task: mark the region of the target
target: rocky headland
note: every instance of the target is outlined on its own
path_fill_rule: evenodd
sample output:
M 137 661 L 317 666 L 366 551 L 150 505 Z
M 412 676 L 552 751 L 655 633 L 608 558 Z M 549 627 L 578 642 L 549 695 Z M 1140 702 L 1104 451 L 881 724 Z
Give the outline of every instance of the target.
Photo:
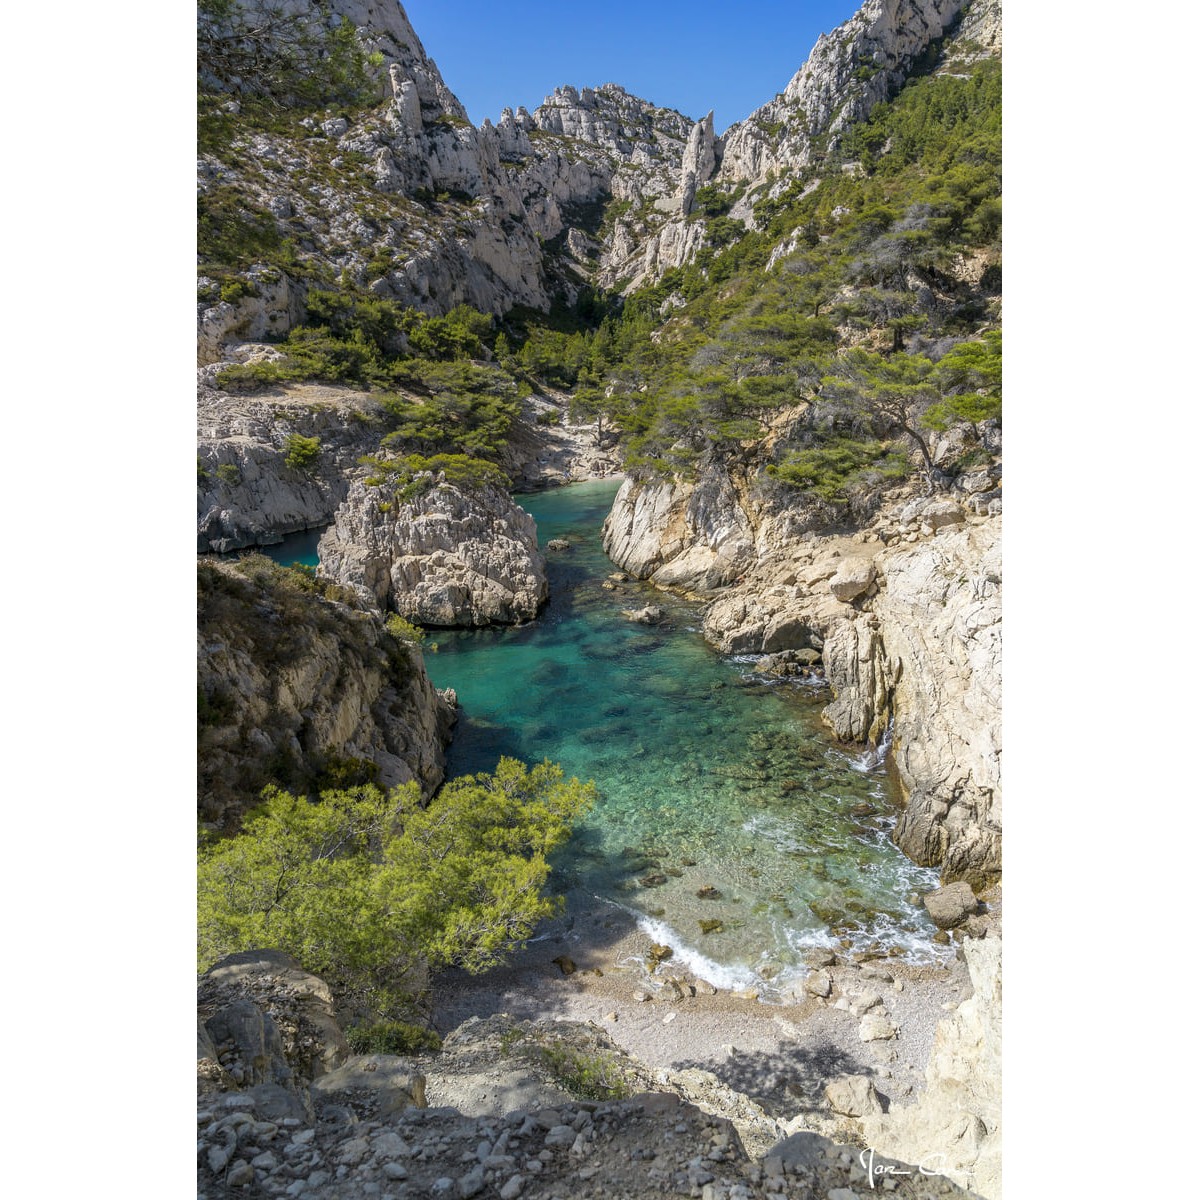
M 349 586 L 367 601 L 420 625 L 436 627 L 509 624 L 533 618 L 548 594 L 544 559 L 539 550 L 535 522 L 502 488 L 465 488 L 433 481 L 427 491 L 406 501 L 395 499 L 395 489 L 355 482 L 320 543 L 320 575 Z

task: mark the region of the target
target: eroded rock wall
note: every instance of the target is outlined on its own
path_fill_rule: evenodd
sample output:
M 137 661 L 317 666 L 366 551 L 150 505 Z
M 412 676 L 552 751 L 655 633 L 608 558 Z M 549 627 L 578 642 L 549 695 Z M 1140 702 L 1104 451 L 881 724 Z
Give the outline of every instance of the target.
M 892 1107 L 887 1113 L 863 1118 L 864 1140 L 880 1153 L 903 1160 L 924 1162 L 987 1200 L 998 1200 L 1002 1193 L 1001 1150 L 1002 997 L 1001 974 L 1001 938 L 969 939 L 962 945 L 974 991 L 937 1029 L 926 1073 L 927 1087 L 914 1105 Z
M 440 784 L 455 711 L 428 680 L 419 652 L 400 644 L 383 630 L 381 619 L 309 589 L 283 569 L 259 559 L 256 567 L 204 559 L 198 563 L 198 801 L 201 818 L 232 830 L 266 784 L 276 782 L 307 791 L 313 787 L 332 758 L 373 762 L 384 787 L 415 780 L 427 796 Z
M 499 487 L 461 488 L 443 482 L 406 501 L 397 500 L 395 487 L 371 486 L 356 480 L 319 545 L 320 575 L 353 588 L 366 602 L 425 626 L 444 627 L 515 623 L 533 618 L 548 595 L 544 558 L 538 549 L 534 520 Z
M 353 389 L 314 385 L 274 388 L 254 396 L 235 396 L 213 387 L 214 367 L 201 368 L 197 402 L 197 542 L 199 552 L 221 552 L 277 542 L 286 534 L 327 524 L 345 496 L 359 457 L 379 448 L 379 402 Z M 317 438 L 320 447 L 312 461 L 300 468 L 286 465 L 289 437 Z M 238 352 L 243 359 L 272 352 L 268 347 L 241 346 Z

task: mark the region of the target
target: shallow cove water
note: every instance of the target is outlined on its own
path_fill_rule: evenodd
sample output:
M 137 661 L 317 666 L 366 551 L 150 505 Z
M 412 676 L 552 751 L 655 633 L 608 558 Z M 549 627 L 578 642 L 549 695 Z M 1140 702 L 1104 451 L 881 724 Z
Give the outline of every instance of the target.
M 429 632 L 438 649 L 425 655 L 428 672 L 439 687 L 455 687 L 462 708 L 448 762 L 447 775 L 493 770 L 500 755 L 560 762 L 567 774 L 596 781 L 600 800 L 557 859 L 560 886 L 578 886 L 631 912 L 654 941 L 671 945 L 677 962 L 720 987 L 758 986 L 768 997 L 802 972 L 802 950 L 848 939 L 853 945 L 925 961 L 941 960 L 947 952 L 930 940 L 935 930 L 913 895 L 937 886 L 937 871 L 915 867 L 889 840 L 896 804 L 878 755 L 855 758 L 832 746 L 818 719 L 828 691 L 757 677 L 751 660 L 722 657 L 706 646 L 699 632 L 699 607 L 630 580 L 609 591 L 601 585 L 616 569 L 603 553 L 599 531 L 619 484 L 602 480 L 515 498 L 537 521 L 540 545 L 565 537 L 571 550 L 547 552 L 551 599 L 536 621 L 518 629 Z M 650 628 L 621 615 L 649 602 L 667 609 L 667 622 Z

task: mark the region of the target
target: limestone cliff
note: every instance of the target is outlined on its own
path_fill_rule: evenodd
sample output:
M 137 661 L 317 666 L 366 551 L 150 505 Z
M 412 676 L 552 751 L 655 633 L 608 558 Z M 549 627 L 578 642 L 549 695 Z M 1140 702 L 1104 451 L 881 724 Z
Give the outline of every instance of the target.
M 320 576 L 352 587 L 365 601 L 425 626 L 472 626 L 513 623 L 533 618 L 548 595 L 544 560 L 538 549 L 534 520 L 498 487 L 460 488 L 443 481 L 406 501 L 397 498 L 394 487 L 376 486 L 354 482 L 331 527 L 320 540 Z
M 879 744 L 890 729 L 892 754 L 907 799 L 894 836 L 903 850 L 921 864 L 941 866 L 945 879 L 966 878 L 983 885 L 1001 866 L 1000 620 L 1001 616 L 1000 520 L 955 499 L 896 499 L 880 511 L 869 528 L 857 533 L 831 533 L 812 509 L 777 498 L 770 500 L 736 472 L 714 463 L 695 482 L 626 483 L 605 525 L 605 549 L 619 566 L 659 586 L 713 599 L 704 616 L 704 636 L 726 653 L 771 653 L 795 649 L 820 649 L 833 696 L 824 717 L 839 740 Z
M 197 506 L 197 536 L 199 552 L 220 552 L 276 542 L 285 534 L 327 524 L 344 497 L 359 458 L 378 448 L 380 413 L 378 400 L 350 388 L 313 385 L 278 386 L 249 397 L 224 393 L 210 384 L 215 368 L 201 368 L 197 407 L 198 459 Z M 316 438 L 320 446 L 313 460 L 303 466 L 287 465 L 289 437 Z M 262 347 L 242 347 L 238 356 L 243 359 L 278 352 Z
M 440 784 L 455 710 L 429 682 L 419 653 L 386 633 L 378 616 L 353 608 L 337 598 L 337 590 L 321 589 L 266 560 L 258 558 L 232 563 L 201 559 L 198 570 L 198 798 L 201 818 L 231 830 L 268 782 L 308 791 L 341 771 L 350 770 L 389 786 L 416 779 L 427 796 Z
M 809 57 L 780 95 L 728 130 L 722 138 L 719 178 L 724 181 L 761 180 L 770 172 L 793 172 L 811 164 L 817 152 L 823 153 L 841 132 L 898 89 L 916 59 L 951 26 L 963 6 L 963 0 L 868 0 L 856 14 L 832 32 L 820 36 Z
M 927 1087 L 916 1103 L 863 1119 L 863 1138 L 879 1152 L 903 1160 L 922 1161 L 987 1200 L 998 1200 L 1002 1193 L 1001 1164 L 1001 1098 L 1002 1038 L 1001 940 L 996 937 L 968 940 L 962 945 L 974 991 L 936 1031 L 926 1073 Z
M 868 0 L 854 16 L 829 33 L 820 35 L 808 58 L 780 94 L 714 139 L 711 121 L 696 124 L 682 162 L 673 203 L 662 205 L 669 217 L 648 227 L 618 221 L 600 257 L 599 280 L 611 286 L 619 282 L 627 290 L 656 279 L 669 269 L 690 262 L 707 240 L 706 221 L 693 211 L 695 188 L 707 182 L 730 198 L 730 216 L 756 228 L 754 205 L 766 196 L 775 196 L 797 179 L 813 178 L 835 154 L 843 133 L 852 125 L 868 115 L 874 106 L 895 94 L 918 63 L 928 67 L 931 50 L 946 37 L 937 69 L 954 71 L 955 64 L 1001 54 L 1000 0 Z
M 287 259 L 247 264 L 239 276 L 243 286 L 229 290 L 203 274 L 198 289 L 199 362 L 220 361 L 225 344 L 284 333 L 302 318 L 308 277 L 352 278 L 358 285 L 432 313 L 442 313 L 461 302 L 498 314 L 520 304 L 547 310 L 553 291 L 570 296 L 594 270 L 615 226 L 603 224 L 605 206 L 614 201 L 639 219 L 625 222 L 622 236 L 663 223 L 663 213 L 650 220 L 655 202 L 676 192 L 693 121 L 676 112 L 648 104 L 613 83 L 594 88 L 559 87 L 534 113 L 505 109 L 498 123 L 473 127 L 418 39 L 400 5 L 384 0 L 329 0 L 330 19 L 349 18 L 363 46 L 383 56 L 378 75 L 381 103 L 322 120 L 304 116 L 293 133 L 243 122 L 226 148 L 203 148 L 197 165 L 201 208 L 223 230 L 232 206 L 260 227 L 264 245 L 283 240 L 300 249 L 306 269 Z M 286 11 L 299 21 L 316 21 L 314 0 L 286 0 Z M 257 13 L 267 0 L 237 0 L 240 9 Z M 237 121 L 241 103 L 234 97 L 224 108 Z
M 522 107 L 473 127 L 399 6 L 388 0 L 328 0 L 330 19 L 349 18 L 365 48 L 380 53 L 379 104 L 324 119 L 304 117 L 294 133 L 246 124 L 227 149 L 202 148 L 197 170 L 201 203 L 222 220 L 232 203 L 274 239 L 299 248 L 305 271 L 288 261 L 244 263 L 241 288 L 229 290 L 203 275 L 198 290 L 199 362 L 219 362 L 226 343 L 280 335 L 302 318 L 308 276 L 340 277 L 435 314 L 462 302 L 499 314 L 518 304 L 546 310 L 555 292 L 572 299 L 583 281 L 629 290 L 689 261 L 707 242 L 707 222 L 693 210 L 696 190 L 710 183 L 736 201 L 731 216 L 754 224 L 753 203 L 824 161 L 845 129 L 898 89 L 911 69 L 947 31 L 958 58 L 1000 53 L 999 0 L 869 0 L 850 20 L 822 38 L 782 93 L 718 137 L 710 114 L 699 121 L 641 100 L 612 83 L 593 88 L 560 87 L 531 114 Z M 314 20 L 314 0 L 284 0 L 295 20 Z M 241 8 L 256 13 L 267 0 L 237 0 Z M 234 97 L 226 108 L 237 117 L 240 102 Z

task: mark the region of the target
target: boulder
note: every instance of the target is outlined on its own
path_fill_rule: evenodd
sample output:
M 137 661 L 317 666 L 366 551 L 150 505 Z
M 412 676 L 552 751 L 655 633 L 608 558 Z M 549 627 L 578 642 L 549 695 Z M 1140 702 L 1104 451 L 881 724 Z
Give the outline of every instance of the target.
M 830 583 L 830 588 L 835 598 L 848 604 L 868 591 L 874 581 L 876 573 L 874 563 L 869 559 L 858 559 L 848 558 L 841 561 Z
M 243 1065 L 242 1087 L 248 1088 L 261 1083 L 276 1083 L 292 1089 L 339 1066 L 350 1052 L 335 1015 L 332 994 L 326 982 L 303 969 L 293 957 L 275 950 L 250 950 L 225 957 L 200 978 L 197 1004 L 211 1043 L 218 1051 L 233 1052 L 233 1061 Z
M 946 930 L 956 927 L 977 911 L 978 903 L 970 884 L 962 879 L 927 894 L 923 899 L 925 907 L 931 919 L 939 929 Z
M 806 978 L 803 985 L 805 993 L 820 998 L 826 998 L 832 993 L 832 983 L 828 974 L 820 969 L 811 972 Z
M 834 1112 L 845 1116 L 860 1117 L 870 1114 L 881 1114 L 883 1110 L 882 1103 L 871 1079 L 867 1076 L 845 1075 L 831 1080 L 826 1086 L 824 1092 L 827 1101 Z
M 957 502 L 949 498 L 928 501 L 923 507 L 920 518 L 923 526 L 927 526 L 934 531 L 949 526 L 963 523 L 965 519 L 962 509 Z
M 891 1039 L 897 1036 L 897 1030 L 885 1016 L 879 1013 L 871 1012 L 864 1016 L 860 1022 L 859 1031 L 860 1040 L 865 1042 Z

